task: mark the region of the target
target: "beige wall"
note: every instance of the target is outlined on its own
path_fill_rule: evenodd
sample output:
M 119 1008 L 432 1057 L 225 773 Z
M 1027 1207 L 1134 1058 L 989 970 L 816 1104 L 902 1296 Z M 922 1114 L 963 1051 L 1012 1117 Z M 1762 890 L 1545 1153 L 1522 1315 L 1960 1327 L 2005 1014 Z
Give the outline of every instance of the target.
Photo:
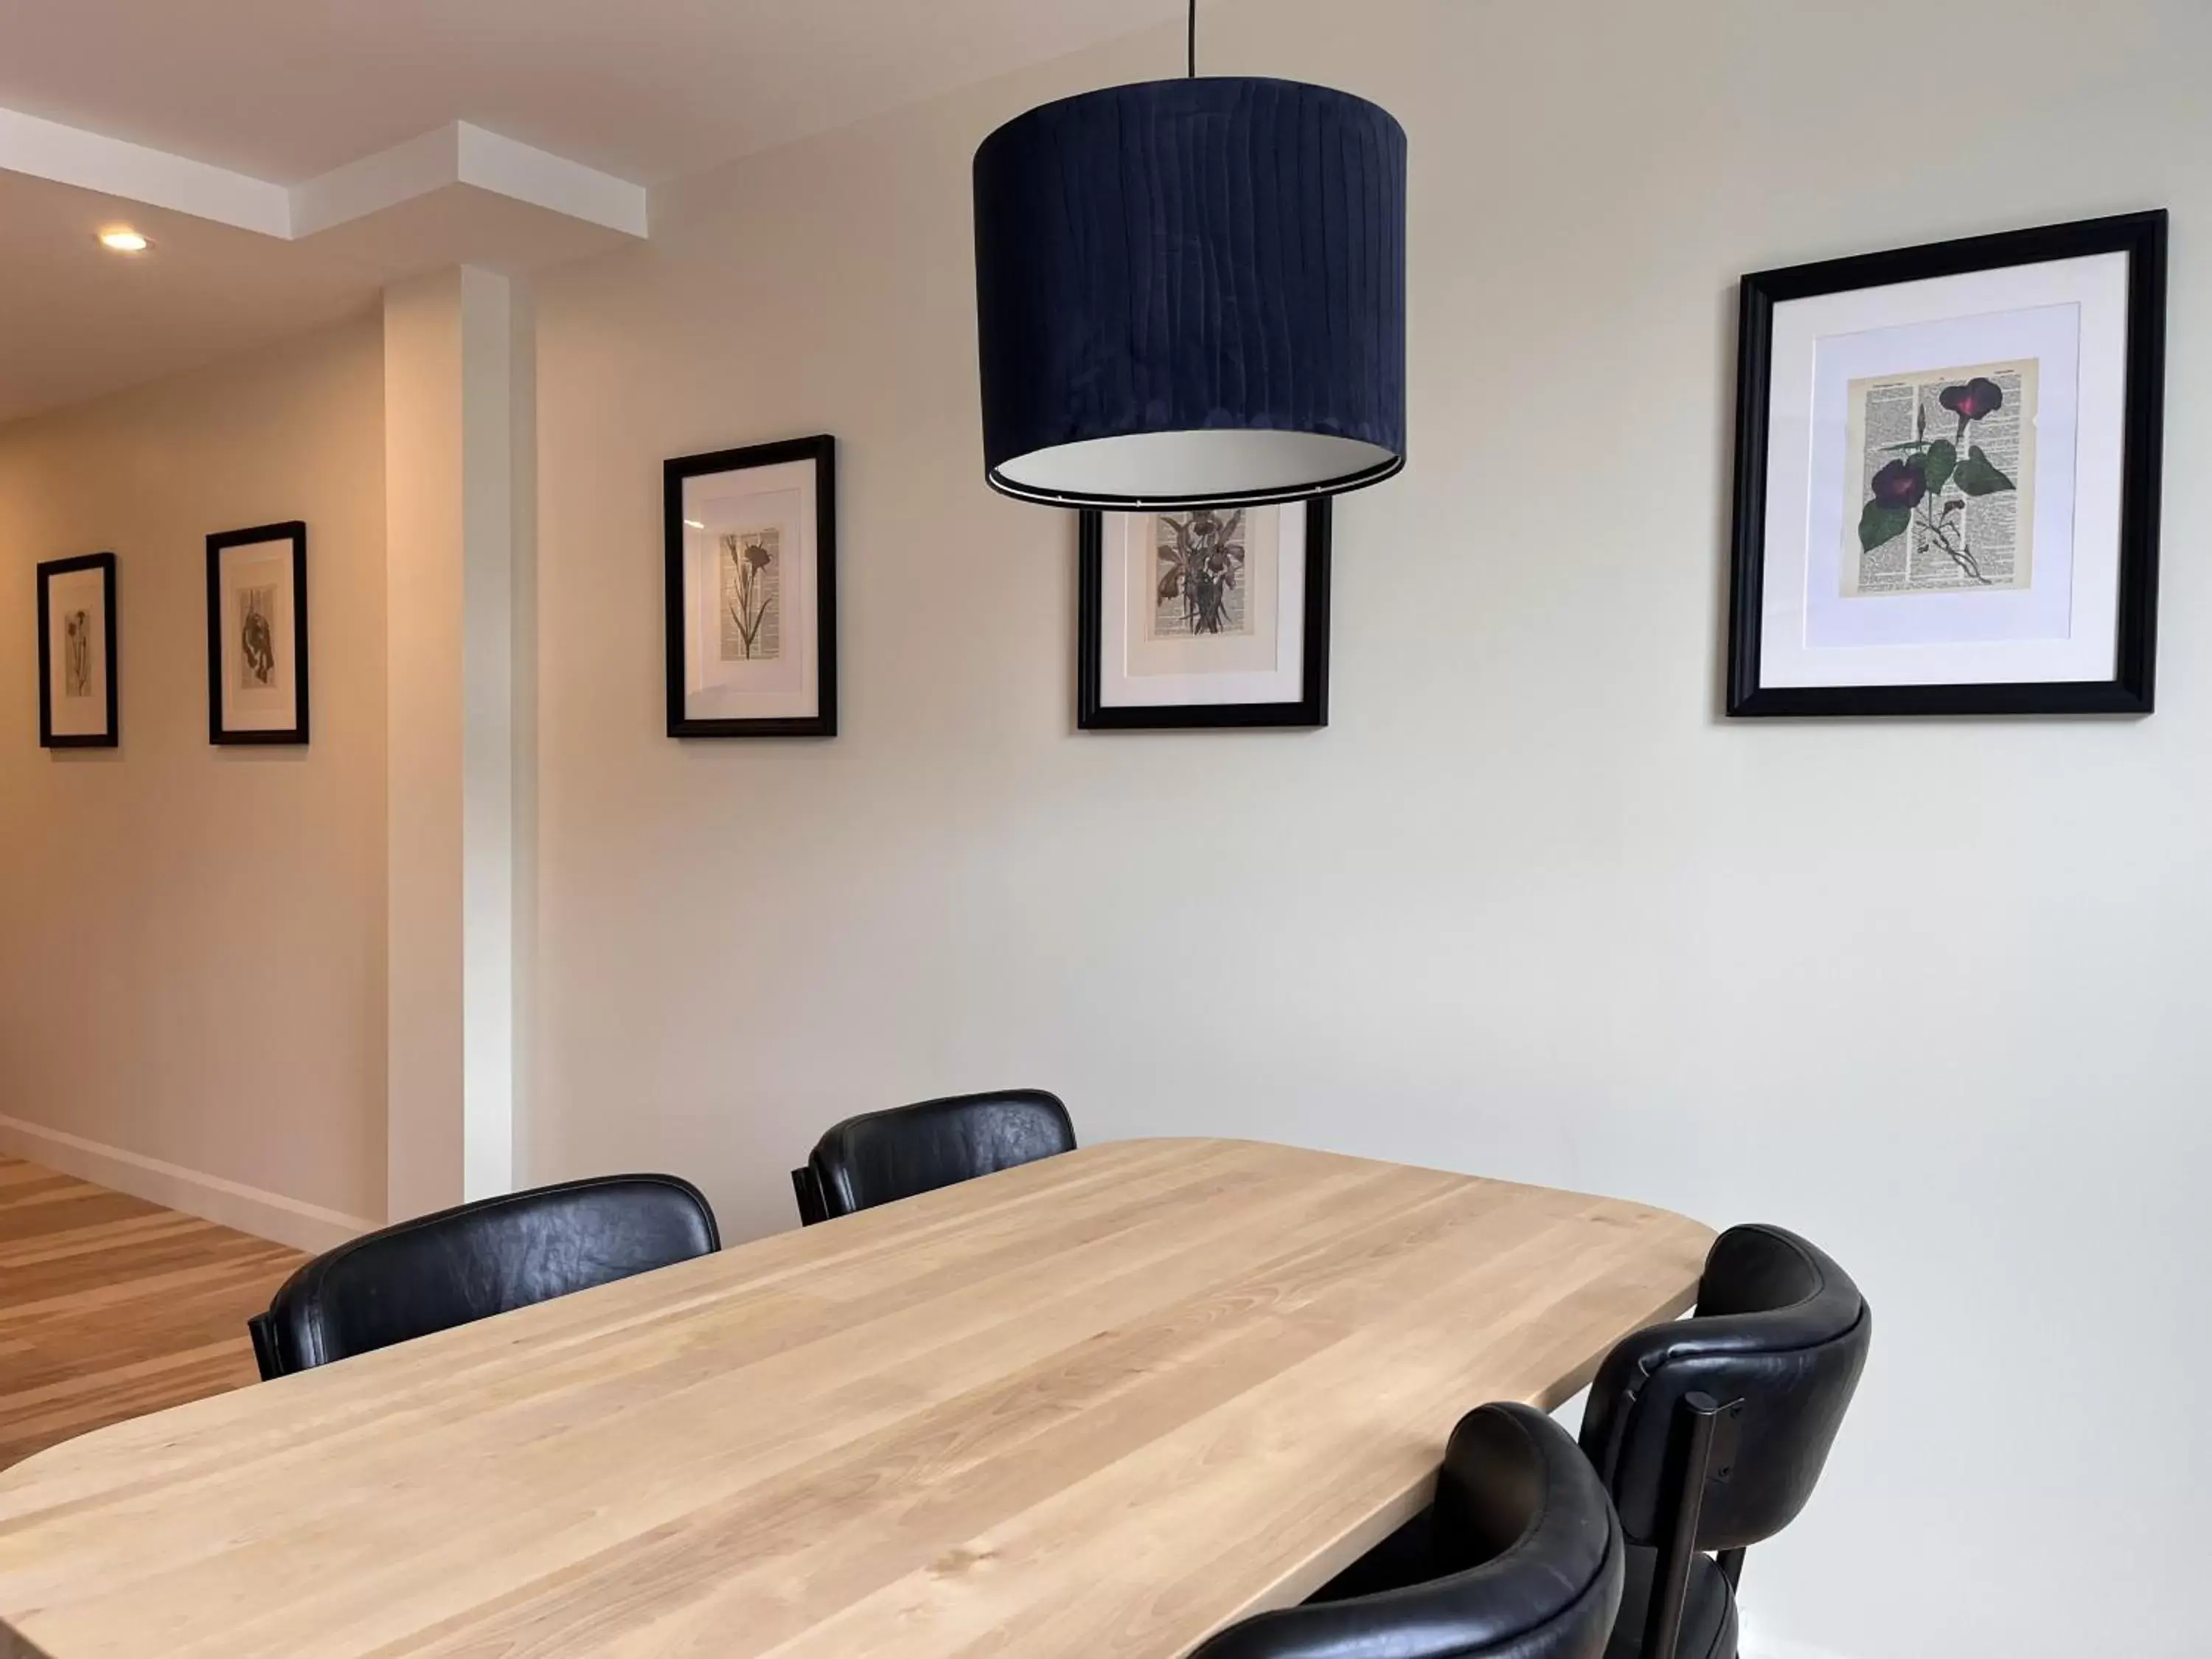
M 1164 33 L 804 144 L 659 194 L 652 244 L 555 274 L 541 289 L 541 1016 L 532 1175 L 660 1164 L 702 1179 L 737 1237 L 791 1224 L 785 1173 L 821 1126 L 851 1110 L 996 1082 L 1058 1088 L 1091 1139 L 1176 1131 L 1266 1136 L 1640 1196 L 1712 1219 L 1778 1218 L 1826 1243 L 1863 1277 L 1880 1314 L 1872 1370 L 1820 1498 L 1746 1579 L 1757 1651 L 1904 1659 L 2199 1651 L 2189 1589 L 2208 1431 L 2172 1392 L 2212 1362 L 2197 1301 L 2212 909 L 2212 598 L 2203 569 L 2212 298 L 2200 228 L 2212 221 L 2211 14 L 2194 2 L 1724 0 L 1493 6 L 1464 0 L 1274 0 L 1207 9 L 1210 67 L 1322 78 L 1382 99 L 1413 143 L 1412 466 L 1401 482 L 1344 502 L 1338 538 L 1332 728 L 1322 734 L 1084 736 L 1073 732 L 1073 526 L 983 489 L 976 428 L 967 167 L 988 128 L 1040 97 L 1176 65 Z M 1771 264 L 2163 203 L 2176 211 L 2160 712 L 2149 720 L 1728 725 L 1717 718 L 1735 276 Z M 821 429 L 842 438 L 843 732 L 835 742 L 673 744 L 661 735 L 660 459 Z
M 267 353 L 0 429 L 0 1146 L 279 1236 L 316 1243 L 384 1212 L 385 557 L 381 329 L 374 316 Z M 207 743 L 204 538 L 210 532 L 296 517 L 307 521 L 314 743 L 309 748 L 216 749 Z M 50 753 L 37 748 L 33 563 L 104 548 L 118 553 L 121 750 Z

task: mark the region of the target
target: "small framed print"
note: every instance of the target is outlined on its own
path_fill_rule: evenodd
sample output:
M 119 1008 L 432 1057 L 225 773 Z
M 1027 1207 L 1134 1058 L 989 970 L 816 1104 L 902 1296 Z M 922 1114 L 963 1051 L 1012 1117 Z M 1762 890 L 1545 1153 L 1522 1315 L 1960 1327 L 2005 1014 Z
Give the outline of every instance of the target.
M 292 521 L 210 535 L 206 542 L 210 743 L 219 745 L 305 744 L 311 740 L 306 525 Z
M 836 734 L 835 440 L 823 435 L 668 460 L 664 464 L 667 730 L 671 738 L 831 737 Z
M 1332 503 L 1324 498 L 1277 507 L 1204 508 L 1176 512 L 1083 513 L 1079 535 L 1078 726 L 1085 731 L 1327 726 Z
M 2167 228 L 2162 210 L 1993 235 L 1755 274 L 1742 280 L 1728 711 L 1730 716 L 2149 713 L 2153 708 Z
M 40 563 L 36 567 L 40 690 L 40 743 L 48 749 L 112 748 L 119 745 L 117 649 L 117 559 L 112 551 Z

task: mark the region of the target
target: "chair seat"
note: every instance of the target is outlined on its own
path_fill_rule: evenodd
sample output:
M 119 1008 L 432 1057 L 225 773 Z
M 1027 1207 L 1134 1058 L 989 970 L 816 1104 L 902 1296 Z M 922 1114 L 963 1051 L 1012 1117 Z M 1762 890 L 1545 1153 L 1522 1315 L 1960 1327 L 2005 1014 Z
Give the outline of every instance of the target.
M 1678 1659 L 1737 1659 L 1737 1620 L 1733 1592 L 1711 1557 L 1701 1553 L 1692 1556 L 1686 1596 Z M 1658 1551 L 1646 1547 L 1630 1547 L 1627 1553 L 1623 1598 L 1605 1659 L 1639 1659 Z

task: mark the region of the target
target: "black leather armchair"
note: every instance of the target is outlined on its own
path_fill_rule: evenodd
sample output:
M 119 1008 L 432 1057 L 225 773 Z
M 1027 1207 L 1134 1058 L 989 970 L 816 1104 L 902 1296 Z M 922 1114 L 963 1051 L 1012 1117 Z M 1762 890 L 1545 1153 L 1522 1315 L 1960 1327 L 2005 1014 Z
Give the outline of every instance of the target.
M 1351 1572 L 1304 1606 L 1249 1617 L 1200 1644 L 1191 1659 L 1600 1659 L 1614 1623 L 1624 1571 L 1624 1540 L 1606 1492 L 1570 1437 L 1540 1413 L 1518 1404 L 1492 1404 L 1468 1413 L 1449 1439 L 1433 1507 L 1386 1551 L 1404 1581 L 1378 1584 L 1373 1563 Z M 1361 1594 L 1337 1594 L 1356 1581 Z
M 278 1289 L 269 1311 L 248 1322 L 257 1358 L 264 1381 L 714 1252 L 720 1243 L 712 1208 L 695 1187 L 672 1176 L 642 1175 L 588 1179 L 483 1200 L 361 1236 L 302 1266 Z
M 1040 1090 L 1013 1090 L 947 1097 L 846 1119 L 826 1132 L 792 1179 L 801 1222 L 808 1225 L 1069 1151 L 1077 1146 L 1071 1118 L 1059 1097 Z
M 1840 1266 L 1807 1241 L 1778 1227 L 1746 1224 L 1723 1234 L 1708 1255 L 1694 1318 L 1641 1330 L 1617 1345 L 1601 1365 L 1585 1413 L 1581 1443 L 1615 1501 L 1631 1549 L 1620 1627 L 1608 1659 L 1734 1659 L 1736 1650 L 1735 1590 L 1746 1547 L 1774 1535 L 1798 1515 L 1811 1495 L 1865 1364 L 1871 1334 L 1870 1309 Z

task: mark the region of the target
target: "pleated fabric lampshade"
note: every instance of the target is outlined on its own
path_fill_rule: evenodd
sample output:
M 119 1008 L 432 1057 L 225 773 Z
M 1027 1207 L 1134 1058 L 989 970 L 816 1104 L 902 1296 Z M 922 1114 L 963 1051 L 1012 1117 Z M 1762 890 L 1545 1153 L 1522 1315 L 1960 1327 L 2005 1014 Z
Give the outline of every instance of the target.
M 1281 80 L 1206 76 L 1112 88 L 1036 107 L 991 134 L 975 157 L 975 202 L 983 426 L 988 482 L 1006 494 L 1056 505 L 1123 509 L 1278 502 L 1353 489 L 1394 475 L 1404 462 L 1406 133 L 1388 111 L 1341 91 Z

